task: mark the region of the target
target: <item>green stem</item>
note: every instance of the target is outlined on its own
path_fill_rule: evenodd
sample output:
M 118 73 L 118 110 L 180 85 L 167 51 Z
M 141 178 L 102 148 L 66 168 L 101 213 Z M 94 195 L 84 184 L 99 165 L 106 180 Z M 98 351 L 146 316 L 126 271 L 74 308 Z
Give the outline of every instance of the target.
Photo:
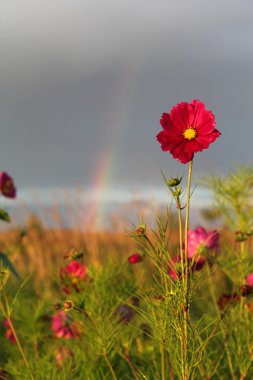
M 188 308 L 188 304 L 189 286 L 189 272 L 188 253 L 188 236 L 189 222 L 190 206 L 191 186 L 191 178 L 192 174 L 193 160 L 191 160 L 189 165 L 188 174 L 187 194 L 186 214 L 185 219 L 185 273 L 185 287 L 187 304 L 185 305 L 187 309 Z
M 184 274 L 183 276 L 184 270 L 184 265 L 183 248 L 182 230 L 182 219 L 181 204 L 179 198 L 177 201 L 178 217 L 178 221 L 179 235 L 180 253 L 181 272 L 181 273 L 183 284 L 184 286 Z
M 164 345 L 164 341 L 162 340 L 160 345 L 161 359 L 161 368 L 162 380 L 166 380 L 165 373 L 165 354 Z
M 108 366 L 112 375 L 113 380 L 117 380 L 117 378 L 113 368 L 109 359 L 106 353 L 103 355 Z
M 182 234 L 183 236 L 182 229 L 183 231 L 182 215 L 181 204 L 180 199 L 177 199 L 178 219 L 179 236 L 180 256 L 181 271 L 182 283 L 184 289 L 185 278 L 184 273 L 184 262 L 183 243 L 183 239 Z M 182 337 L 180 340 L 181 349 L 182 365 L 181 369 L 182 375 L 183 380 L 185 376 L 185 331 L 186 330 L 182 331 Z
M 185 279 L 184 288 L 184 297 L 185 295 L 184 304 L 184 311 L 183 309 L 184 317 L 184 374 L 185 380 L 189 379 L 188 378 L 188 324 L 189 302 L 189 274 L 188 251 L 188 235 L 189 221 L 190 207 L 191 185 L 192 170 L 193 164 L 193 160 L 191 160 L 189 166 L 188 172 L 187 193 L 186 213 L 185 220 L 185 270 L 184 275 Z
M 11 330 L 15 339 L 20 352 L 25 364 L 29 371 L 31 376 L 32 380 L 35 380 L 30 366 L 24 351 L 16 332 L 16 331 L 12 322 L 11 317 L 9 312 L 10 310 L 10 308 L 6 292 L 5 291 L 4 287 L 1 288 L 5 303 L 7 311 L 7 314 L 4 307 L 1 301 L 1 309 L 7 320 Z
M 120 354 L 128 364 L 133 374 L 135 380 L 139 380 L 138 376 L 137 375 L 136 371 L 132 362 L 129 355 L 124 355 Z

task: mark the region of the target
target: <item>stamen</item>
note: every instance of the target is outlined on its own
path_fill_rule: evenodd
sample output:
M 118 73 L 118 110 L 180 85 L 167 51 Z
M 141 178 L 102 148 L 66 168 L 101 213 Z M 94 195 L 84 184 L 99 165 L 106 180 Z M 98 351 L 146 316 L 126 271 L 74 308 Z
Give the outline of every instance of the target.
M 190 127 L 186 129 L 183 133 L 183 135 L 187 140 L 191 140 L 195 138 L 197 134 L 197 132 L 194 128 Z

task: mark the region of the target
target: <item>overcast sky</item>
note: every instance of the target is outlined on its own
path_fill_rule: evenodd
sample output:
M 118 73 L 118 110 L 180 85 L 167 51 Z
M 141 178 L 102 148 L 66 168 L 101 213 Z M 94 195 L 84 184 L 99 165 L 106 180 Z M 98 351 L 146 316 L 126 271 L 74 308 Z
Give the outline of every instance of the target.
M 8 171 L 14 178 L 19 188 L 40 187 L 69 187 L 79 185 L 89 187 L 98 182 L 108 182 L 111 187 L 144 186 L 158 186 L 162 185 L 160 168 L 169 174 L 183 173 L 187 167 L 173 160 L 171 154 L 162 152 L 155 136 L 160 130 L 159 120 L 162 112 L 168 111 L 175 103 L 199 98 L 214 112 L 218 128 L 223 134 L 208 150 L 195 156 L 195 172 L 226 173 L 235 163 L 252 164 L 253 122 L 253 0 L 42 0 L 0 0 L 0 169 Z

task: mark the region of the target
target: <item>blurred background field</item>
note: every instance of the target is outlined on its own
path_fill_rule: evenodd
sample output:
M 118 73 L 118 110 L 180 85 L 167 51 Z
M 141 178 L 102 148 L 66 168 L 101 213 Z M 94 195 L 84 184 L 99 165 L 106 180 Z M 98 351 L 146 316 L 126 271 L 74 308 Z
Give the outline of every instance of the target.
M 67 211 L 72 219 L 73 226 L 65 227 L 66 209 L 62 216 L 62 210 L 53 206 L 41 212 L 42 218 L 38 214 L 30 213 L 27 207 L 24 213 L 24 222 L 20 225 L 14 220 L 15 227 L 11 226 L 0 233 L 0 251 L 7 254 L 23 277 L 33 273 L 33 278 L 36 288 L 50 293 L 50 288 L 52 284 L 52 278 L 58 275 L 59 268 L 65 264 L 64 258 L 71 249 L 76 249 L 84 253 L 84 260 L 87 265 L 92 264 L 100 268 L 108 259 L 126 262 L 128 257 L 138 249 L 135 242 L 129 236 L 129 231 L 134 224 L 126 215 L 133 215 L 135 210 L 144 211 L 138 221 L 138 214 L 133 217 L 136 227 L 140 220 L 151 221 L 147 226 L 148 230 L 151 234 L 155 220 L 152 215 L 161 216 L 166 214 L 166 207 L 157 204 L 150 208 L 150 204 L 138 203 L 134 202 L 122 208 L 127 213 L 107 215 L 107 226 L 97 228 L 95 221 L 91 218 L 89 223 L 82 225 L 78 219 L 74 220 L 75 212 L 68 207 Z M 213 208 L 205 208 L 197 211 L 193 225 L 197 226 L 200 220 L 209 230 L 216 225 L 220 215 Z M 171 256 L 176 254 L 178 247 L 178 229 L 176 215 L 171 209 L 170 216 L 171 223 L 167 232 L 170 237 Z M 235 244 L 233 232 L 224 226 L 219 226 L 219 231 L 221 235 L 221 241 L 231 245 Z M 50 220 L 49 225 L 45 222 Z M 145 208 L 149 211 L 145 213 Z

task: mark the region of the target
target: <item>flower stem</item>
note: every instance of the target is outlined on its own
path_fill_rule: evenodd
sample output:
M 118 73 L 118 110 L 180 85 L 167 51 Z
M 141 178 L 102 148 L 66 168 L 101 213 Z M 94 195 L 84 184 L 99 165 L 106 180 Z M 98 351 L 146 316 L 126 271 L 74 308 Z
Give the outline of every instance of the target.
M 188 379 L 188 334 L 189 300 L 189 273 L 188 250 L 188 235 L 189 221 L 190 207 L 191 185 L 192 170 L 193 164 L 193 160 L 191 160 L 189 166 L 188 171 L 187 194 L 186 212 L 185 221 L 185 265 L 184 280 L 185 278 L 184 287 L 184 304 L 183 308 L 184 318 L 184 359 L 183 357 L 184 365 L 184 375 L 185 379 Z
M 180 254 L 180 255 L 181 273 L 183 285 L 184 285 L 184 274 L 183 276 L 184 270 L 184 265 L 183 248 L 182 231 L 182 217 L 181 204 L 179 198 L 177 201 L 178 216 L 178 220 L 179 236 Z
M 125 355 L 119 352 L 120 356 L 127 362 L 133 374 L 135 380 L 139 380 L 139 378 L 138 377 L 134 366 L 129 355 L 127 354 L 125 354 Z
M 103 355 L 108 366 L 112 375 L 113 380 L 117 380 L 117 378 L 114 370 L 108 357 L 106 353 L 103 354 L 105 355 Z
M 15 339 L 20 352 L 25 364 L 28 369 L 30 373 L 31 377 L 32 380 L 35 380 L 30 366 L 24 351 L 16 332 L 16 331 L 12 322 L 12 321 L 10 313 L 10 308 L 6 292 L 5 291 L 4 287 L 1 288 L 4 299 L 7 312 L 6 311 L 2 302 L 0 303 L 2 311 L 5 316 L 7 320 L 11 330 Z
M 164 343 L 165 342 L 161 341 L 160 349 L 161 355 L 161 368 L 162 380 L 166 380 L 165 371 L 165 356 Z
M 185 272 L 186 270 L 185 277 L 185 287 L 187 298 L 187 302 L 188 304 L 189 286 L 189 272 L 188 253 L 188 236 L 189 220 L 190 206 L 191 186 L 191 177 L 192 175 L 193 159 L 190 163 L 188 171 L 188 176 L 187 195 L 186 213 L 185 220 Z M 184 305 L 187 307 L 188 305 L 189 304 Z

